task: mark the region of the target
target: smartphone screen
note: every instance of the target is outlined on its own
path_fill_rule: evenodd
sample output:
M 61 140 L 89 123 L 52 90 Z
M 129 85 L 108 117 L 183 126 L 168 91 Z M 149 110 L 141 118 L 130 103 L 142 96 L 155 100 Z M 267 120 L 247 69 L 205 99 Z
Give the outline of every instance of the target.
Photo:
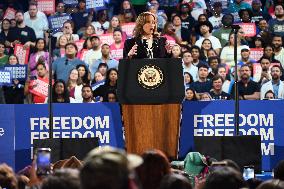
M 50 174 L 51 170 L 51 165 L 50 167 L 51 161 L 50 163 L 51 157 L 51 149 L 49 148 L 38 148 L 36 154 L 36 171 L 37 175 L 46 175 Z
M 254 167 L 252 166 L 245 166 L 243 172 L 243 178 L 246 180 L 254 178 L 255 174 L 254 176 Z

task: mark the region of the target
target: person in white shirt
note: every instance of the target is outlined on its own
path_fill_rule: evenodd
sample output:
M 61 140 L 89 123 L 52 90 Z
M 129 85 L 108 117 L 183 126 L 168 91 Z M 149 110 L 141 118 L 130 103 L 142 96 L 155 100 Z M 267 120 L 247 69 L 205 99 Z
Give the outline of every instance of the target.
M 104 34 L 107 29 L 108 29 L 110 24 L 107 17 L 107 11 L 106 10 L 102 10 L 98 11 L 97 15 L 97 21 L 90 23 L 94 26 L 95 30 L 95 33 L 98 35 Z
M 30 3 L 29 6 L 28 14 L 25 13 L 24 16 L 24 21 L 26 25 L 30 27 L 35 31 L 36 37 L 37 38 L 45 38 L 45 32 L 48 28 L 48 23 L 47 18 L 46 16 L 39 13 L 38 14 L 37 4 L 35 3 Z
M 91 67 L 92 67 L 92 66 L 96 61 L 97 60 L 101 58 L 102 57 L 101 48 L 101 42 L 99 37 L 97 36 L 92 36 L 90 40 L 91 40 L 92 48 L 93 49 L 88 50 L 84 58 L 85 63 Z
M 204 39 L 209 39 L 211 41 L 213 49 L 219 54 L 222 46 L 218 38 L 214 37 L 211 32 L 212 32 L 213 28 L 212 24 L 208 21 L 204 21 L 206 22 L 200 22 L 197 27 L 197 32 L 202 36 L 196 41 L 195 45 L 201 48 L 202 43 Z
M 191 63 L 193 63 L 193 59 L 191 53 L 189 51 L 185 51 L 182 56 L 183 66 L 183 71 L 184 73 L 187 72 L 191 74 L 193 78 L 193 81 L 197 81 L 198 79 L 198 68 Z
M 58 40 L 60 36 L 65 35 L 67 37 L 67 41 L 70 42 L 74 42 L 79 40 L 79 35 L 77 34 L 73 34 L 74 28 L 74 24 L 72 20 L 68 20 L 66 21 L 65 21 L 63 25 L 62 32 L 57 32 L 56 34 L 52 35 L 58 39 L 56 40 Z
M 274 37 L 273 35 L 272 44 L 274 48 L 274 55 L 275 53 L 274 58 L 279 61 L 280 61 L 280 62 L 283 68 L 284 66 L 284 48 L 282 47 L 283 43 L 283 40 L 281 36 L 279 36 L 275 35 Z
M 215 2 L 212 7 L 213 11 L 212 9 L 213 14 L 209 19 L 210 22 L 213 26 L 213 31 L 215 31 L 217 29 L 221 28 L 222 24 L 222 19 L 223 15 L 222 12 L 222 3 L 220 2 Z
M 265 94 L 269 91 L 273 91 L 274 94 L 276 99 L 284 99 L 284 85 L 280 78 L 282 74 L 282 72 L 280 66 L 276 65 L 273 65 L 271 69 L 271 74 L 272 80 L 269 81 L 262 85 L 261 90 L 261 99 L 263 99 L 265 98 Z

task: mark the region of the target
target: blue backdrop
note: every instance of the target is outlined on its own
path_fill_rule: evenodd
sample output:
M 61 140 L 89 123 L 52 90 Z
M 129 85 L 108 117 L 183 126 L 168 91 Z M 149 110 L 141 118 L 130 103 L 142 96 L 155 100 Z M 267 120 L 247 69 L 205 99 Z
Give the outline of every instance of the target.
M 262 166 L 262 170 L 271 171 L 279 160 L 284 157 L 284 131 L 283 127 L 284 119 L 284 110 L 281 108 L 284 107 L 284 101 L 240 101 L 240 135 L 261 135 Z M 212 101 L 210 102 L 184 102 L 183 107 L 180 143 L 179 157 L 184 158 L 188 152 L 193 150 L 193 136 L 234 136 L 234 101 Z
M 99 137 L 99 141 L 100 145 L 108 145 L 115 146 L 120 148 L 124 148 L 121 117 L 119 105 L 114 103 L 105 103 L 85 104 L 55 104 L 54 107 L 54 131 L 53 129 L 54 138 L 74 138 Z M 31 148 L 33 139 L 37 139 L 48 138 L 48 105 L 1 105 L 0 108 L 1 127 L 5 129 L 5 134 L 0 137 L 0 145 L 5 147 L 1 150 L 0 159 L 1 162 L 6 162 L 17 170 L 21 169 L 31 163 Z M 3 152 L 6 156 L 1 156 Z

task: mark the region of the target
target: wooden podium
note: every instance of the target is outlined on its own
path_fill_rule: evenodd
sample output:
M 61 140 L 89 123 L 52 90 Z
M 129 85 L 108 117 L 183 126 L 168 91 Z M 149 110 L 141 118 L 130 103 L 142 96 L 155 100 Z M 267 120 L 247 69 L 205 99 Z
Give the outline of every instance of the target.
M 125 140 L 127 152 L 132 153 L 141 154 L 147 150 L 154 149 L 162 150 L 168 157 L 176 159 L 178 151 L 179 130 L 180 124 L 181 106 L 180 104 L 184 97 L 184 83 L 181 59 L 138 59 L 134 60 L 120 60 L 119 68 L 118 87 L 118 97 L 119 101 L 122 105 L 122 113 L 125 130 Z
M 125 139 L 127 152 L 141 154 L 147 150 L 152 149 L 159 149 L 166 153 L 167 156 L 173 158 L 177 158 L 178 141 L 179 137 L 179 133 L 181 106 L 180 104 L 164 104 L 162 105 L 122 105 L 123 119 L 125 130 Z

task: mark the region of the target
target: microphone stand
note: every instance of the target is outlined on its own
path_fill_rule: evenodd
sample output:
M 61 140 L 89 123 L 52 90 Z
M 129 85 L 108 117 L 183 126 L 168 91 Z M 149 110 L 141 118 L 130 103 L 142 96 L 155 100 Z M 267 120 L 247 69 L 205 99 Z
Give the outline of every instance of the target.
M 235 106 L 235 110 L 234 115 L 235 119 L 234 123 L 235 133 L 236 136 L 239 136 L 239 99 L 238 82 L 238 74 L 237 51 L 237 45 L 238 31 L 240 28 L 240 26 L 238 25 L 233 25 L 231 26 L 234 33 L 234 67 L 235 71 L 234 78 L 234 86 Z
M 52 139 L 53 137 L 53 114 L 52 97 L 52 76 L 53 78 L 52 71 L 52 51 L 51 42 L 51 38 L 53 31 L 52 29 L 48 29 L 46 32 L 48 33 L 48 43 L 49 61 L 49 76 L 48 93 L 48 105 L 49 123 L 49 138 Z

